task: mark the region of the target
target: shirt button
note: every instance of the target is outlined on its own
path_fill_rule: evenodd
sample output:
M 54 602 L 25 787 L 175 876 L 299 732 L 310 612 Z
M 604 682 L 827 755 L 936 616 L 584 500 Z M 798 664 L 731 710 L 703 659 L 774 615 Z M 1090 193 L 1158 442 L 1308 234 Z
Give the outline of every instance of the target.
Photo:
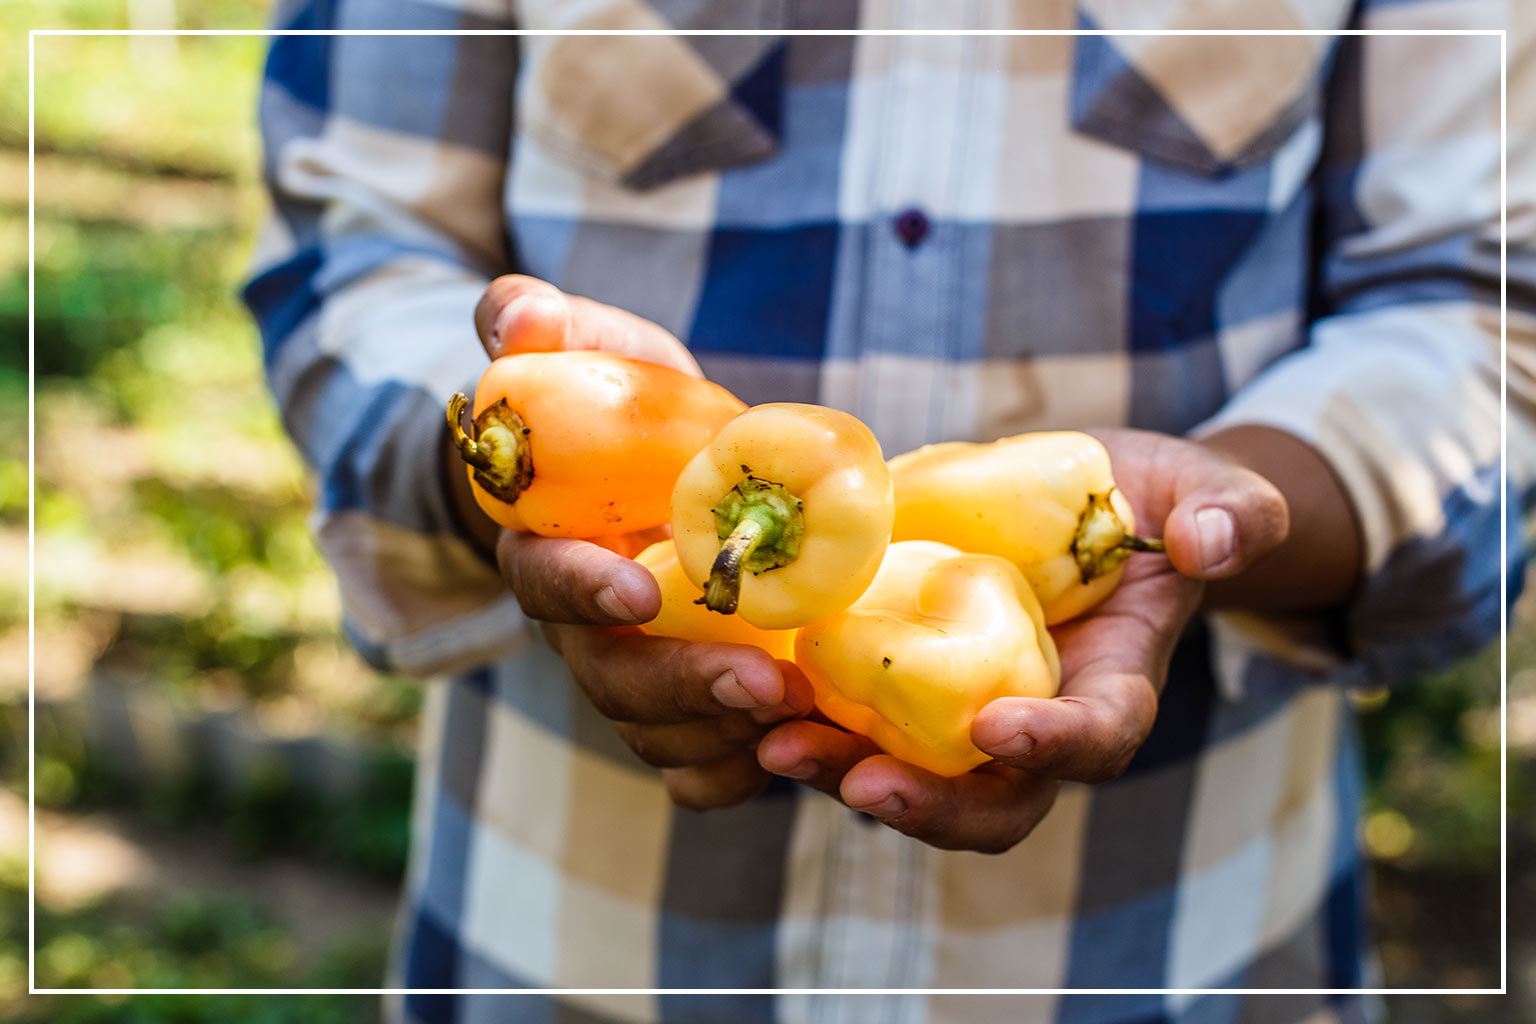
M 895 217 L 893 224 L 896 235 L 908 248 L 913 248 L 920 244 L 930 231 L 930 221 L 926 214 L 917 208 L 909 208 Z

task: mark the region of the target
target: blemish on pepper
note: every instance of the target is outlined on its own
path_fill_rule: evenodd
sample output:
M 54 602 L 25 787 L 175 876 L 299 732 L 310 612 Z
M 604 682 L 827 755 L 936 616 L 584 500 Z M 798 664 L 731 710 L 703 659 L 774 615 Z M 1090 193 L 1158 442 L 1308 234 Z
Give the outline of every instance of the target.
M 892 659 L 887 656 L 882 658 L 882 667 L 889 668 L 892 663 Z

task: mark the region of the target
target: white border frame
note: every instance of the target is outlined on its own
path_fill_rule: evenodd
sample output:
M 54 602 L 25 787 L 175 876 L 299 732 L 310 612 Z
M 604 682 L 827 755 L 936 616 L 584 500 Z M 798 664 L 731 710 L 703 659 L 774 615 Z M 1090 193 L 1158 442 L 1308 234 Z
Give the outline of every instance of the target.
M 29 995 L 561 995 L 1075 995 L 1505 995 L 1508 991 L 1508 714 L 1508 431 L 1508 29 L 1186 29 L 1174 33 L 1151 29 L 875 29 L 573 29 L 443 29 L 431 32 L 399 29 L 32 29 L 26 35 L 26 426 L 26 718 L 26 896 L 26 989 Z M 35 321 L 35 143 L 37 136 L 35 57 L 36 38 L 56 35 L 217 35 L 223 37 L 290 35 L 775 35 L 1113 35 L 1304 35 L 1333 38 L 1354 35 L 1483 35 L 1499 37 L 1499 989 L 37 989 L 37 832 L 35 828 L 35 780 L 37 773 L 37 690 L 35 684 L 35 451 L 37 424 L 35 405 L 37 325 Z

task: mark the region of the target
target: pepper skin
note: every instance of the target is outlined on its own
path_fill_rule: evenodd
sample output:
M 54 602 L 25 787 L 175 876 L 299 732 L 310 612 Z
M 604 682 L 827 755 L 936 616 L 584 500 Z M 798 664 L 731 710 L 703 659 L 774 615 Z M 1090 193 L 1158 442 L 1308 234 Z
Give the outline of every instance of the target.
M 970 724 L 982 707 L 994 699 L 1010 696 L 1051 697 L 1058 693 L 1060 670 L 1056 649 L 1032 590 L 1015 567 L 997 556 L 967 554 L 947 545 L 922 540 L 891 543 L 876 579 L 847 612 L 798 631 L 795 658 L 815 689 L 817 708 L 835 723 L 872 739 L 883 751 L 939 775 L 956 776 L 991 760 L 970 741 Z
M 736 614 L 764 630 L 794 628 L 846 610 L 874 577 L 887 544 L 893 514 L 890 475 L 873 434 L 856 417 L 821 406 L 781 403 L 755 406 L 731 421 L 682 471 L 672 498 L 672 526 L 680 563 L 688 578 L 705 593 L 702 602 L 713 611 Z
M 493 520 L 506 528 L 549 536 L 584 538 L 628 533 L 661 525 L 669 519 L 671 491 L 683 466 L 729 421 L 746 407 L 721 386 L 665 366 L 595 351 L 514 354 L 494 360 L 481 378 L 474 398 L 474 432 L 467 434 L 460 422 L 466 398 L 457 393 L 448 405 L 449 429 L 466 464 L 477 504 Z
M 679 565 L 673 541 L 667 540 L 651 544 L 634 559 L 651 571 L 659 586 L 662 599 L 661 610 L 654 619 L 640 626 L 648 634 L 681 639 L 694 643 L 718 642 L 756 646 L 778 660 L 789 660 L 793 658 L 794 630 L 763 630 L 751 625 L 739 616 L 715 614 L 697 602 L 700 591 L 687 577 Z
M 1048 624 L 1054 625 L 1084 612 L 1106 598 L 1117 586 L 1130 551 L 1162 551 L 1162 543 L 1136 537 L 1134 511 L 1114 483 L 1108 453 L 1097 439 L 1084 433 L 1064 431 L 1023 434 L 984 444 L 957 442 L 930 445 L 889 460 L 897 502 L 892 541 L 921 539 L 939 541 L 966 551 L 1003 556 L 1021 571 L 1039 599 Z

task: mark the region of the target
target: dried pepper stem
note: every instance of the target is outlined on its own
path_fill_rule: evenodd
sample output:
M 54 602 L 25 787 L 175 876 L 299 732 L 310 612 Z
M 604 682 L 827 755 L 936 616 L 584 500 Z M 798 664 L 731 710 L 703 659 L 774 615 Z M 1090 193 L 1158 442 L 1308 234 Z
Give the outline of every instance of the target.
M 528 438 L 531 432 L 520 415 L 501 399 L 484 410 L 472 421 L 473 433 L 467 432 L 462 425 L 462 417 L 469 400 L 463 393 L 454 393 L 446 409 L 451 438 L 465 463 L 473 468 L 476 482 L 497 499 L 510 504 L 533 482 L 534 470 Z
M 1114 509 L 1111 499 L 1112 490 L 1090 495 L 1088 504 L 1081 515 L 1071 548 L 1084 585 L 1110 572 L 1124 562 L 1132 552 L 1146 552 L 1161 553 L 1165 551 L 1164 541 L 1146 538 L 1129 533 L 1124 522 Z

